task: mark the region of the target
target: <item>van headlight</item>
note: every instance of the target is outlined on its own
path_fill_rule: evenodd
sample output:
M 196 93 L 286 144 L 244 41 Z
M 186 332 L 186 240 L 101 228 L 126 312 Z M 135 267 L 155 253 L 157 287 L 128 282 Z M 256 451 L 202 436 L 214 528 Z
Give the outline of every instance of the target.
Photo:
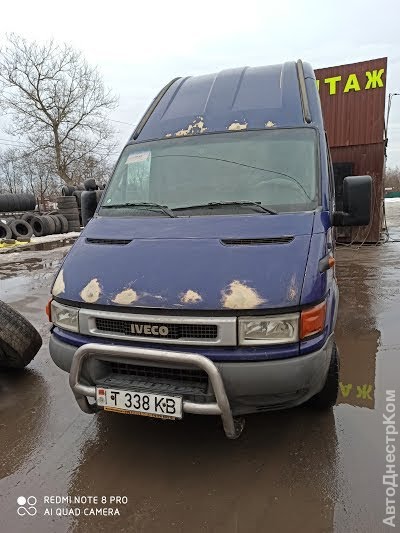
M 262 345 L 273 344 L 280 344 L 297 342 L 299 339 L 299 313 L 285 315 L 269 316 L 239 317 L 239 344 L 258 344 Z
M 63 305 L 53 300 L 51 303 L 51 320 L 53 324 L 63 329 L 75 332 L 79 332 L 79 308 Z

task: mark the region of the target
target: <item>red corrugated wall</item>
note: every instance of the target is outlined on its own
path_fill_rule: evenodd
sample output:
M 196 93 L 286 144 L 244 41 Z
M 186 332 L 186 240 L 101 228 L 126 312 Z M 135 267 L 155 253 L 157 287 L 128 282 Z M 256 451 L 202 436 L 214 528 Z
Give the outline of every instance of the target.
M 382 207 L 384 190 L 383 185 L 383 173 L 385 157 L 384 144 L 384 124 L 387 57 L 363 62 L 315 70 L 316 77 L 319 84 L 319 89 L 325 124 L 332 155 L 333 162 L 351 162 L 354 166 L 354 174 L 359 175 L 368 174 L 374 177 L 374 192 L 372 205 L 373 213 L 370 225 L 366 228 L 354 228 L 339 232 L 342 240 L 361 242 L 375 242 L 379 241 L 382 225 Z

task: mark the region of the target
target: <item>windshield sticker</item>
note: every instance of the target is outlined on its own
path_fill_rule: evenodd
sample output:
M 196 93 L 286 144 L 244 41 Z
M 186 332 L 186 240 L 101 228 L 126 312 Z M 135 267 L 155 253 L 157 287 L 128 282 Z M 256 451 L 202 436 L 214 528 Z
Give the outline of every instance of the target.
M 151 168 L 151 151 L 141 151 L 143 152 L 134 153 L 129 155 L 126 162 L 127 178 L 127 192 L 130 197 L 134 197 L 138 201 L 149 201 L 149 187 Z
M 132 154 L 129 155 L 127 159 L 125 164 L 127 164 L 140 163 L 148 160 L 151 156 L 151 152 L 150 151 L 146 151 L 144 152 L 140 152 Z

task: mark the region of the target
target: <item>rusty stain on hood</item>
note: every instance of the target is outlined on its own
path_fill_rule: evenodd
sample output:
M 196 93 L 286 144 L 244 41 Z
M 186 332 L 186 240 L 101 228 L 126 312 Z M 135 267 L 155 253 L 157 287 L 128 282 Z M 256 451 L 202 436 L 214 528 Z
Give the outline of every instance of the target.
M 61 270 L 58 275 L 55 281 L 53 286 L 52 293 L 53 296 L 57 296 L 60 294 L 65 292 L 65 284 L 63 274 L 63 270 Z
M 203 300 L 199 293 L 196 292 L 192 290 L 188 290 L 181 296 L 180 301 L 185 304 L 194 304 L 199 302 Z
M 192 123 L 188 125 L 187 129 L 182 129 L 176 132 L 175 136 L 179 137 L 180 136 L 185 136 L 199 134 L 204 133 L 207 131 L 207 127 L 205 127 L 204 118 L 200 116 L 198 117 L 192 121 Z M 170 134 L 165 135 L 170 137 Z
M 94 278 L 84 287 L 80 293 L 80 296 L 84 302 L 89 303 L 93 303 L 97 302 L 100 297 L 101 293 L 101 287 L 99 283 L 97 278 Z
M 241 123 L 237 121 L 235 122 L 234 122 L 227 127 L 228 130 L 232 131 L 236 131 L 243 130 L 247 129 L 248 124 L 247 122 Z
M 121 305 L 128 305 L 136 301 L 137 301 L 138 297 L 137 292 L 130 288 L 127 288 L 122 291 L 115 296 L 112 300 L 112 302 Z
M 260 297 L 256 290 L 235 279 L 230 284 L 227 289 L 222 291 L 222 295 L 221 302 L 224 308 L 233 309 L 253 309 L 266 302 L 266 300 Z

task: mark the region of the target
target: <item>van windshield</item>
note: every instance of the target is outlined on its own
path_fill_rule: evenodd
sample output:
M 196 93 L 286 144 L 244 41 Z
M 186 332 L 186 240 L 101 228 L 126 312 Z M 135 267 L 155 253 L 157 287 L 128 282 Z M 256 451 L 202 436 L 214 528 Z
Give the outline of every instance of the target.
M 318 205 L 317 154 L 317 139 L 315 130 L 308 128 L 292 128 L 210 134 L 166 139 L 130 145 L 125 147 L 102 201 L 100 214 L 108 216 L 147 216 L 151 214 L 157 216 L 181 216 L 227 214 L 237 210 L 239 205 L 250 208 L 252 202 L 277 212 L 297 211 L 314 209 Z M 269 211 L 261 209 L 249 209 L 253 214 L 265 214 Z M 219 202 L 222 209 L 214 209 Z

